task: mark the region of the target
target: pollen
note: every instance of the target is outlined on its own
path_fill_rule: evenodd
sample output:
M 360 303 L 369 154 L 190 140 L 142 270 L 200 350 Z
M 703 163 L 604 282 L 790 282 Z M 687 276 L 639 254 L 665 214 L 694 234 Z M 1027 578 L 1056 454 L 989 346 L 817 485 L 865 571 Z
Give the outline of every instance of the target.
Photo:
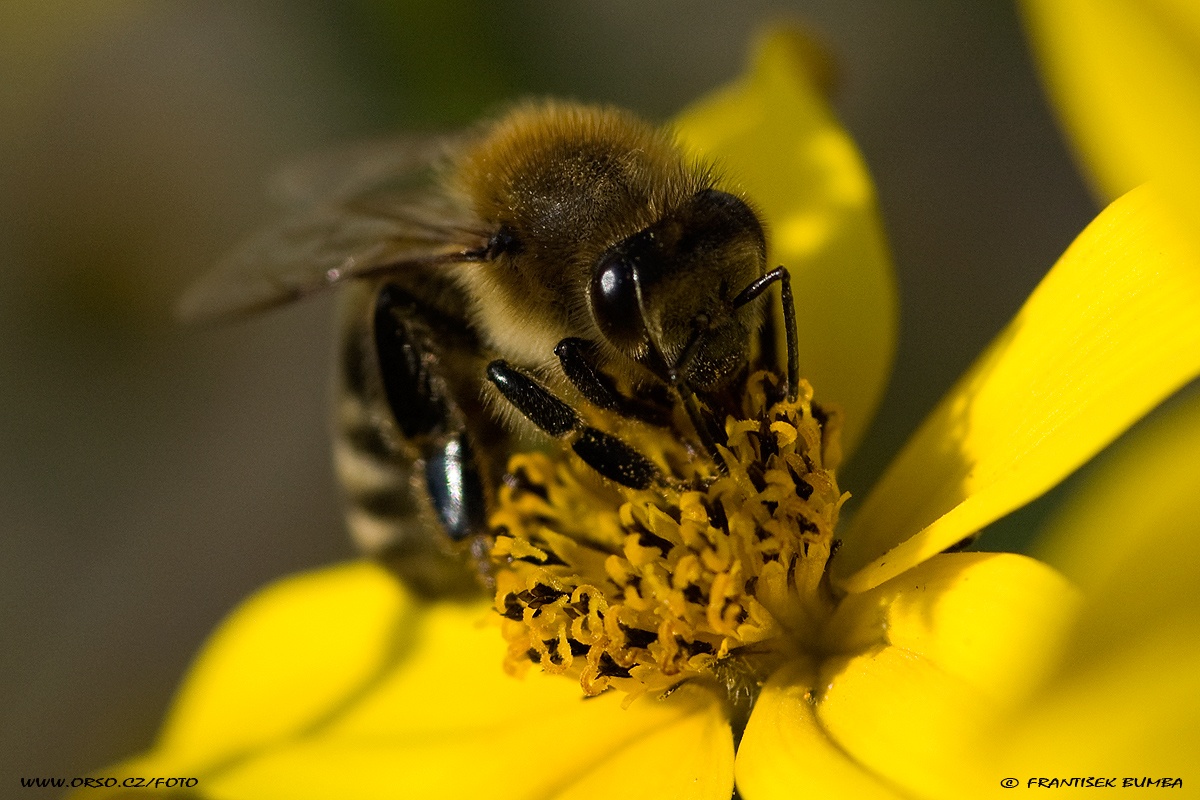
M 518 676 L 533 666 L 577 679 L 587 696 L 615 688 L 634 696 L 649 692 L 662 694 L 687 681 L 705 681 L 723 688 L 732 701 L 780 658 L 803 644 L 833 607 L 826 571 L 843 496 L 833 474 L 839 456 L 837 415 L 812 403 L 812 388 L 803 381 L 796 401 L 788 401 L 771 372 L 749 377 L 739 413 L 725 419 L 725 443 L 717 445 L 722 464 L 685 444 L 673 430 L 644 426 L 619 432 L 623 439 L 656 461 L 663 477 L 645 490 L 628 489 L 603 480 L 570 452 L 533 452 L 514 455 L 490 523 L 496 535 L 490 554 L 496 589 L 495 602 L 508 648 L 505 669 Z

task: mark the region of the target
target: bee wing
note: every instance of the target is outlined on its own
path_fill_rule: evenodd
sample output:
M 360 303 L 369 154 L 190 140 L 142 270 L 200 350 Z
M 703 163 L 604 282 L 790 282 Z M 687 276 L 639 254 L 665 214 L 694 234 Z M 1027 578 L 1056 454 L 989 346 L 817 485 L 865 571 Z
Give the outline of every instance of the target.
M 489 235 L 462 205 L 437 192 L 400 188 L 410 174 L 397 169 L 399 161 L 410 157 L 407 152 L 394 154 L 384 169 L 379 160 L 362 159 L 339 179 L 337 187 L 327 184 L 322 189 L 334 198 L 299 212 L 277 225 L 249 237 L 185 293 L 176 311 L 184 321 L 201 321 L 239 316 L 288 303 L 345 280 L 404 269 L 480 259 Z M 310 171 L 313 191 L 323 180 Z
M 272 176 L 268 184 L 269 197 L 285 208 L 300 209 L 352 198 L 385 185 L 398 189 L 411 190 L 427 183 L 434 168 L 448 159 L 469 138 L 465 132 L 446 134 L 408 134 L 371 140 L 305 157 L 285 166 Z

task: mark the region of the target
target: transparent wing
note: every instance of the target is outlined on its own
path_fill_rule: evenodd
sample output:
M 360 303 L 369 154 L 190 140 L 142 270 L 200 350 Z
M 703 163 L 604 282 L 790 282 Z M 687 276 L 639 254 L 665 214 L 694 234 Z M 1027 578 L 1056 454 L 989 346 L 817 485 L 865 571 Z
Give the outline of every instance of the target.
M 185 321 L 211 320 L 252 313 L 299 299 L 348 279 L 394 271 L 479 259 L 489 235 L 465 208 L 434 188 L 427 188 L 432 181 L 430 158 L 445 153 L 445 139 L 422 141 L 424 150 L 416 153 L 396 143 L 367 145 L 360 151 L 314 162 L 309 168 L 292 167 L 292 178 L 281 172 L 283 183 L 289 185 L 293 205 L 306 206 L 281 222 L 248 238 L 184 294 L 176 312 Z M 314 192 L 326 195 L 319 201 L 312 196 Z
M 369 191 L 378 190 L 386 186 L 396 190 L 411 190 L 427 184 L 431 172 L 447 162 L 469 137 L 465 132 L 431 134 L 407 134 L 370 140 L 304 157 L 284 166 L 269 180 L 268 191 L 271 199 L 285 208 L 300 209 L 352 198 Z

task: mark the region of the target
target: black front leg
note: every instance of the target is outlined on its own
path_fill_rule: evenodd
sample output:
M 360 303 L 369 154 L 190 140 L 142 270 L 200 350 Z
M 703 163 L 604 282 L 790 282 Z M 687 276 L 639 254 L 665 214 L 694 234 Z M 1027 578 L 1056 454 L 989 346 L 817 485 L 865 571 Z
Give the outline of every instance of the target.
M 618 438 L 591 427 L 582 427 L 571 448 L 586 463 L 606 478 L 629 488 L 644 489 L 650 486 L 658 476 L 658 470 L 650 460 Z
M 572 449 L 586 463 L 604 477 L 629 488 L 644 489 L 659 479 L 658 469 L 649 459 L 616 437 L 584 424 L 573 409 L 554 395 L 538 381 L 501 360 L 491 362 L 487 370 L 488 378 L 507 400 L 532 422 L 544 431 L 557 438 L 570 438 Z
M 490 363 L 487 369 L 487 376 L 505 398 L 533 423 L 550 435 L 559 438 L 579 427 L 581 423 L 574 411 L 533 378 L 515 369 L 502 359 Z
M 671 408 L 623 395 L 618 391 L 612 378 L 595 365 L 595 346 L 583 339 L 567 338 L 559 342 L 554 351 L 558 357 L 565 376 L 587 401 L 598 407 L 660 427 L 666 427 L 671 423 Z

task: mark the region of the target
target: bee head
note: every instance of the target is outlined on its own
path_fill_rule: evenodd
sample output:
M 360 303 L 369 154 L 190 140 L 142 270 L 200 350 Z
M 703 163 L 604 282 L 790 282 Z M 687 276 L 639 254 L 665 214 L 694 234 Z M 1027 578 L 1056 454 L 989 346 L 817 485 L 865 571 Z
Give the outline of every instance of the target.
M 684 383 L 697 390 L 716 389 L 748 361 L 751 338 L 760 320 L 755 306 L 733 303 L 739 292 L 765 273 L 766 245 L 762 227 L 755 213 L 739 197 L 713 189 L 705 189 L 652 225 L 608 248 L 596 262 L 588 291 L 591 312 L 596 325 L 609 344 L 668 383 Z

